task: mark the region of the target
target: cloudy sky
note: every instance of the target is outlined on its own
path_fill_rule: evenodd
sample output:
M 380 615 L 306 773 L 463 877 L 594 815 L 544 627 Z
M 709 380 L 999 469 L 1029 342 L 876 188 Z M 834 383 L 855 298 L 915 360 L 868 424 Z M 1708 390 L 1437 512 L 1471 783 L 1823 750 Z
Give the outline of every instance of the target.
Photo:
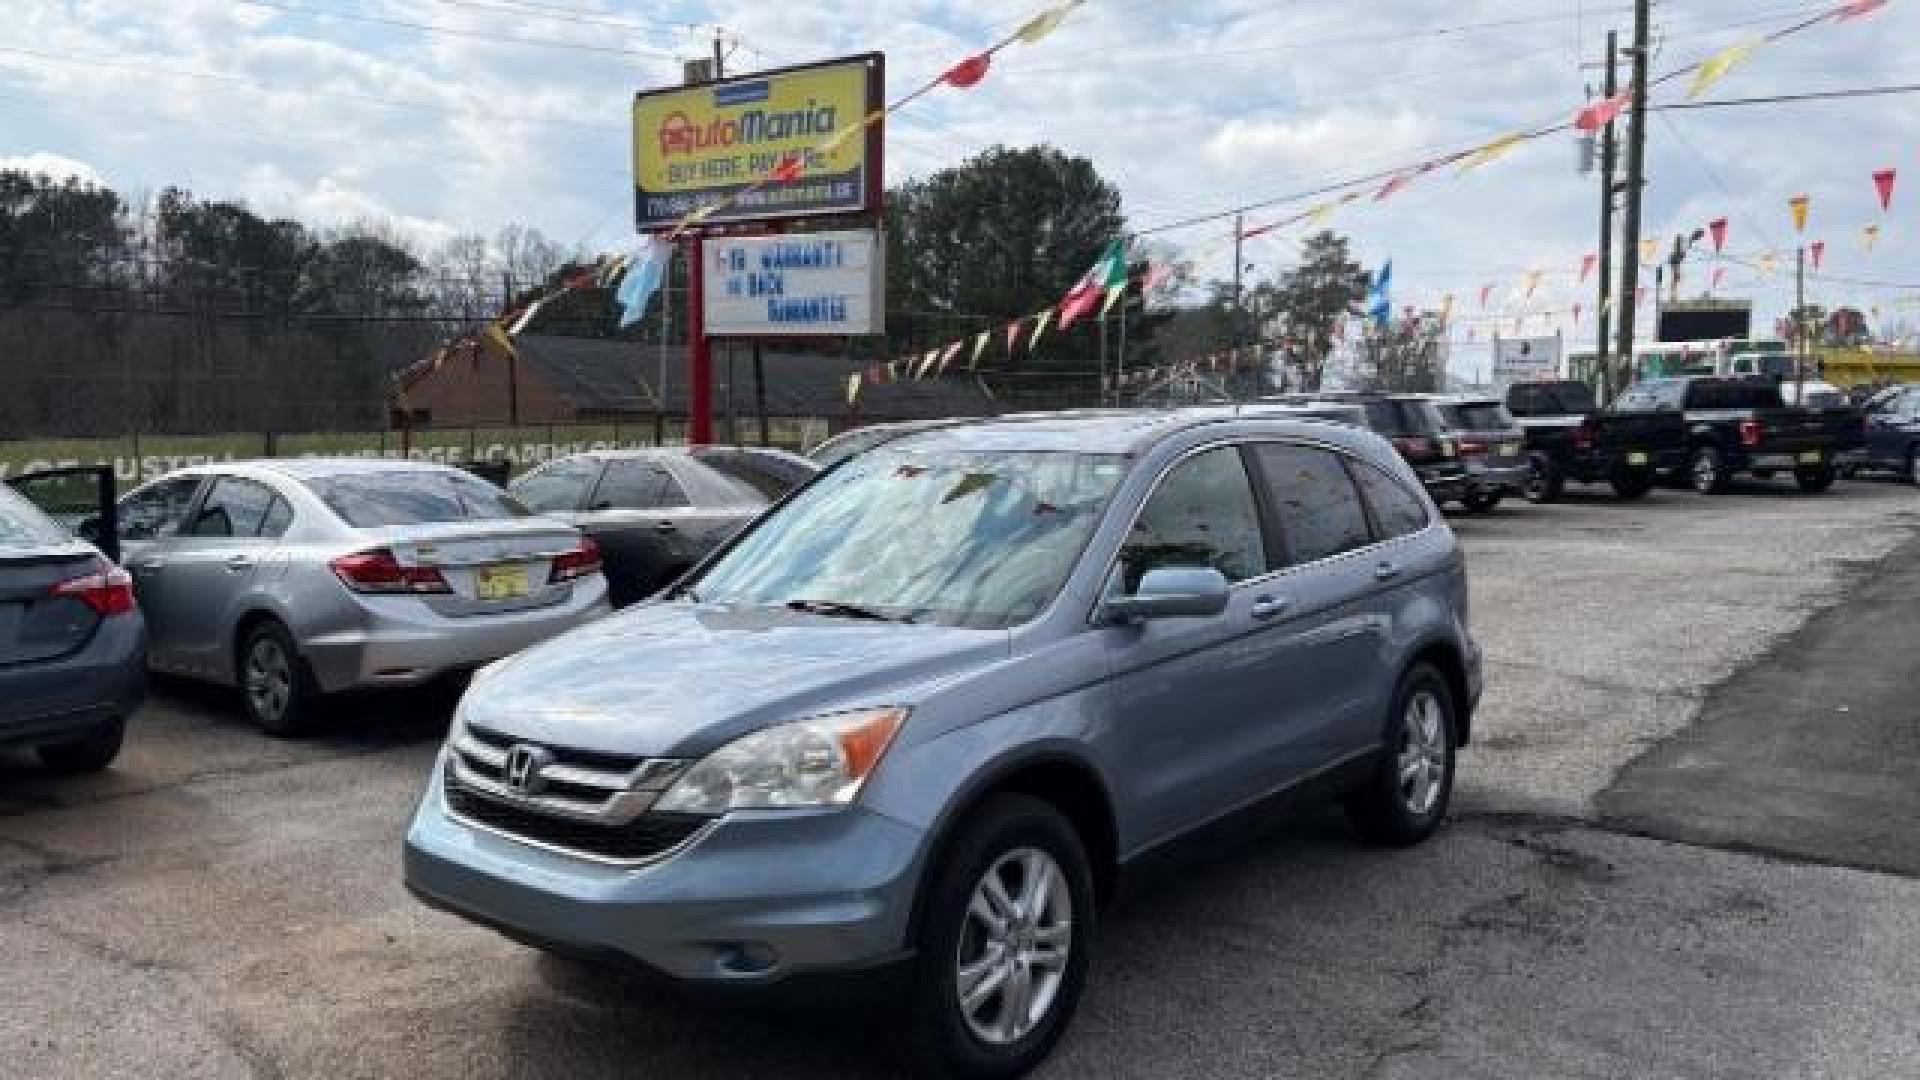
M 734 71 L 874 49 L 886 51 L 895 94 L 1019 25 L 1042 0 L 171 0 L 11 0 L 0 42 L 0 163 L 78 172 L 132 193 L 171 184 L 325 225 L 375 215 L 397 223 L 427 247 L 450 234 L 521 222 L 593 249 L 617 248 L 631 237 L 629 111 L 634 90 L 678 81 L 679 59 L 701 53 L 720 26 Z M 1122 189 L 1130 222 L 1141 230 L 1298 192 L 1569 117 L 1583 101 L 1608 29 L 1630 30 L 1630 3 L 1607 0 L 1089 0 L 1048 40 L 1007 50 L 976 89 L 936 91 L 888 122 L 888 171 L 892 180 L 954 164 L 990 144 L 1048 142 L 1089 158 Z M 1728 217 L 1730 251 L 1750 264 L 1779 251 L 1774 277 L 1731 262 L 1721 292 L 1752 296 L 1766 325 L 1790 302 L 1794 243 L 1788 197 L 1812 196 L 1808 239 L 1827 242 L 1824 272 L 1809 279 L 1811 301 L 1879 308 L 1885 322 L 1920 324 L 1920 103 L 1911 95 L 1664 113 L 1650 123 L 1646 236 L 1663 238 Z M 1597 182 L 1578 173 L 1571 134 L 1544 137 L 1465 177 L 1438 171 L 1383 202 L 1361 199 L 1331 219 L 1370 265 L 1393 259 L 1396 303 L 1435 306 L 1451 292 L 1462 338 L 1480 317 L 1480 291 L 1493 285 L 1487 317 L 1536 312 L 1524 325 L 1593 336 L 1591 288 L 1575 285 L 1582 256 L 1596 246 Z M 1920 40 L 1920 0 L 1894 0 L 1868 20 L 1820 26 L 1754 52 L 1708 98 L 1822 91 L 1917 81 L 1900 44 Z M 1778 0 L 1656 0 L 1656 74 L 1839 5 Z M 1229 271 L 1230 224 L 1215 221 L 1154 236 L 1213 274 Z M 1284 267 L 1296 249 L 1285 233 L 1248 242 L 1256 276 Z M 1902 174 L 1891 215 L 1880 215 L 1870 175 L 1887 166 Z M 1296 200 L 1249 212 L 1250 228 L 1307 206 Z M 1655 102 L 1684 99 L 1683 79 L 1655 90 Z M 1687 289 L 1705 286 L 1711 263 L 1688 267 Z M 1862 226 L 1883 225 L 1876 249 L 1863 252 Z M 1566 313 L 1576 299 L 1587 308 L 1577 328 Z

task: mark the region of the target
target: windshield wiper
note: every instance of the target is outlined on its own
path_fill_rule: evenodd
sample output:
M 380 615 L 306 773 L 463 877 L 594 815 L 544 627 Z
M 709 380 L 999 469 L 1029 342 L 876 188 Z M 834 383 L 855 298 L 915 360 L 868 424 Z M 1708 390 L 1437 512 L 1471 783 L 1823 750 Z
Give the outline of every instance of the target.
M 912 622 L 909 618 L 902 616 L 891 616 L 864 606 L 833 601 L 820 601 L 795 599 L 786 602 L 784 606 L 791 610 L 826 616 L 871 621 L 894 622 Z

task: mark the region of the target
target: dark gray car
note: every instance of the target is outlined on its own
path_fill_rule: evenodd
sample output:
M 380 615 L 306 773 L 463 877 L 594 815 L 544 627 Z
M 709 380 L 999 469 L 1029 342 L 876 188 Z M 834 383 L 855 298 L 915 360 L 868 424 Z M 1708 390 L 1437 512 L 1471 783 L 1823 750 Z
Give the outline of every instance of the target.
M 0 485 L 0 746 L 33 746 L 46 767 L 63 772 L 90 772 L 108 767 L 120 751 L 126 722 L 145 698 L 145 630 L 128 575 L 94 546 L 78 538 L 7 485 Z M 97 529 L 102 505 L 62 515 Z M 70 470 L 82 491 L 91 483 L 90 470 Z M 111 507 L 110 483 L 103 505 Z
M 508 489 L 532 510 L 576 525 L 599 544 L 612 604 L 617 607 L 634 603 L 670 584 L 774 502 L 814 477 L 819 467 L 807 459 L 780 450 L 752 447 L 694 447 L 611 451 L 572 455 L 543 465 L 517 479 Z
M 1100 906 L 1120 879 L 1183 838 L 1239 812 L 1307 796 L 1341 798 L 1364 837 L 1388 845 L 1416 844 L 1440 825 L 1481 688 L 1481 654 L 1467 630 L 1468 583 L 1460 547 L 1409 467 L 1382 438 L 1340 423 L 1195 411 L 993 421 L 908 436 L 847 459 L 768 513 L 668 595 L 510 658 L 479 674 L 462 701 L 405 841 L 405 883 L 425 901 L 561 954 L 636 963 L 689 982 L 756 988 L 803 976 L 899 968 L 906 978 L 904 1023 L 923 1056 L 911 1075 L 1014 1076 L 1037 1064 L 1063 1031 L 1088 976 Z

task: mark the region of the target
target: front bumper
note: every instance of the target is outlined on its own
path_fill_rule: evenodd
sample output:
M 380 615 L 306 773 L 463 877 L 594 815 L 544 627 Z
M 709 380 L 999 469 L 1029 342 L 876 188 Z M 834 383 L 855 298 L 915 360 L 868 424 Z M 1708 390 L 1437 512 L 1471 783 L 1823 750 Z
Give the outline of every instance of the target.
M 831 811 L 736 813 L 719 820 L 662 861 L 640 866 L 607 865 L 533 846 L 451 816 L 443 795 L 443 770 L 437 766 L 404 841 L 404 883 L 417 898 L 530 945 L 565 955 L 633 963 L 675 979 L 711 985 L 769 986 L 794 975 L 873 969 L 903 957 L 924 837 L 918 830 L 858 807 Z
M 85 647 L 69 660 L 0 672 L 0 746 L 51 744 L 86 736 L 106 723 L 131 716 L 144 702 L 147 687 L 145 663 L 146 637 L 144 623 L 137 614 L 103 621 Z
M 301 650 L 322 692 L 415 686 L 451 672 L 472 670 L 601 617 L 610 611 L 604 577 L 595 576 L 575 582 L 567 598 L 556 604 L 508 613 L 455 617 L 438 615 L 416 596 L 385 596 L 365 598 L 351 624 L 303 638 Z
M 1490 459 L 1484 463 L 1475 462 L 1468 465 L 1467 483 L 1470 491 L 1507 494 L 1519 494 L 1523 492 L 1530 477 L 1531 469 L 1525 457 L 1513 459 Z

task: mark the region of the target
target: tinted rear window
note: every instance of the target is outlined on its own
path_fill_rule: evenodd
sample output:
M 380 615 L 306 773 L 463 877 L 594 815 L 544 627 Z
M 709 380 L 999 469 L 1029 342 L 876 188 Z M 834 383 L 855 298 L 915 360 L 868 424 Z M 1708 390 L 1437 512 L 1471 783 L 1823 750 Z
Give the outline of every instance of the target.
M 1588 385 L 1578 382 L 1530 383 L 1517 384 L 1509 388 L 1507 398 L 1509 408 L 1516 415 L 1548 415 L 1592 412 L 1597 408 L 1593 391 Z
M 514 497 L 480 479 L 462 472 L 421 471 L 352 473 L 310 478 L 304 481 L 345 523 L 358 528 L 518 518 L 531 513 Z
M 692 457 L 701 464 L 751 489 L 767 502 L 776 501 L 794 487 L 811 478 L 812 470 L 805 465 L 773 456 L 732 449 L 697 449 L 690 452 Z
M 1512 428 L 1514 423 L 1504 406 L 1496 402 L 1450 403 L 1442 408 L 1451 429 L 1469 431 L 1499 431 Z
M 1422 436 L 1432 435 L 1445 426 L 1436 406 L 1431 402 L 1419 400 L 1376 400 L 1366 402 L 1364 407 L 1369 428 L 1387 437 Z
M 50 519 L 4 484 L 0 484 L 0 547 L 28 547 L 64 543 L 69 539 L 68 534 Z
M 1700 381 L 1692 384 L 1686 395 L 1686 408 L 1700 410 L 1725 409 L 1764 409 L 1781 407 L 1782 401 L 1778 388 L 1769 384 L 1754 382 L 1712 381 Z

